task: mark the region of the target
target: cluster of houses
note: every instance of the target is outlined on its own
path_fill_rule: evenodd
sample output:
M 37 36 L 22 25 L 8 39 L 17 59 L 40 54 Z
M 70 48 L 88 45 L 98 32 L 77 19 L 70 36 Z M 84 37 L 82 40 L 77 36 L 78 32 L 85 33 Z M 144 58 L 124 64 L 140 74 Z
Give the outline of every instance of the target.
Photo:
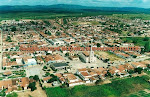
M 31 83 L 35 81 L 32 79 L 27 78 L 29 77 L 23 77 L 23 78 L 9 79 L 1 80 L 0 83 L 0 91 L 5 90 L 5 92 L 6 94 L 11 92 L 14 91 L 18 91 L 19 89 L 22 90 L 27 90 L 28 88 L 29 83 Z
M 56 86 L 66 83 L 71 87 L 77 85 L 87 84 L 94 83 L 98 80 L 100 79 L 105 80 L 107 77 L 108 73 L 110 73 L 111 77 L 116 76 L 125 77 L 130 75 L 129 71 L 132 70 L 134 70 L 136 68 L 140 68 L 144 69 L 148 68 L 149 64 L 150 66 L 150 61 L 148 60 L 144 60 L 146 61 L 136 62 L 126 63 L 123 65 L 113 66 L 109 66 L 106 68 L 102 67 L 92 68 L 86 68 L 78 69 L 75 74 L 71 73 L 56 73 L 55 75 L 59 80 L 60 81 L 55 81 L 54 83 L 58 82 L 56 83 L 58 84 L 54 84 L 52 85 Z M 47 78 L 43 78 L 45 84 L 48 80 L 52 78 L 50 77 L 45 77 Z

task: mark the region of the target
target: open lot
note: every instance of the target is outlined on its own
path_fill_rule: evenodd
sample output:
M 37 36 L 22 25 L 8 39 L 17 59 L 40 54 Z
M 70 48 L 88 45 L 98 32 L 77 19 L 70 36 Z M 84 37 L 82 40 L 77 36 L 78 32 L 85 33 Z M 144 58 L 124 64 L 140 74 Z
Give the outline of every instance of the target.
M 42 78 L 42 75 L 44 75 L 43 69 L 42 71 L 43 66 L 35 66 L 33 67 L 27 67 L 26 72 L 26 76 L 28 77 L 32 76 L 37 75 L 40 77 L 38 78 Z
M 28 91 L 16 93 L 18 94 L 18 97 L 47 97 L 45 91 L 43 91 L 41 87 L 40 88 L 39 83 L 36 83 L 37 90 L 33 91 L 34 92 Z
M 110 59 L 110 61 L 123 61 L 125 60 L 115 55 L 108 52 L 98 51 L 94 53 L 100 56 L 105 57 Z

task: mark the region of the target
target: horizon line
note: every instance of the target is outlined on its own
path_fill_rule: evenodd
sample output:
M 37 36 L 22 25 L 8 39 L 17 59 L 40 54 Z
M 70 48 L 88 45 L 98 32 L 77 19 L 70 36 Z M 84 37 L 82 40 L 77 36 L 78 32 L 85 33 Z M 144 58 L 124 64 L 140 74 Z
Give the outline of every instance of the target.
M 137 8 L 150 9 L 150 7 L 148 8 L 140 7 L 128 6 L 129 7 L 125 6 L 121 7 L 122 6 L 119 7 L 115 6 L 117 7 L 113 6 L 109 7 L 110 6 L 88 6 L 76 4 L 54 4 L 50 5 L 0 5 L 1 6 L 47 6 L 60 5 L 73 5 L 78 6 L 89 7 L 93 7 L 106 8 L 104 7 L 109 8 Z

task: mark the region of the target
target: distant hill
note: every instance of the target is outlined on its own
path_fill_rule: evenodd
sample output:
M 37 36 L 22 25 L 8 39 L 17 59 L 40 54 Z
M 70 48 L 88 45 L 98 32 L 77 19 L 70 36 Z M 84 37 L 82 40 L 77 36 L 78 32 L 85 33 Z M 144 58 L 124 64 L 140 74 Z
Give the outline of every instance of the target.
M 116 12 L 131 13 L 144 13 L 148 14 L 150 13 L 150 9 L 141 8 L 131 7 L 91 7 L 85 6 L 75 5 L 59 4 L 57 5 L 52 5 L 46 6 L 44 5 L 30 6 L 25 5 L 21 6 L 0 6 L 0 13 L 13 12 L 46 12 L 61 13 L 79 13 L 84 12 L 82 13 L 87 12 Z

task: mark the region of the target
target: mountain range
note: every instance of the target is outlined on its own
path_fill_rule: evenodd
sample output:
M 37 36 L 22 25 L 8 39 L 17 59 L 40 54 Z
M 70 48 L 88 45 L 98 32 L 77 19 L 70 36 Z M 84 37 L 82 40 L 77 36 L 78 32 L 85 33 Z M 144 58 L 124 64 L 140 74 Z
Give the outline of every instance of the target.
M 47 6 L 43 5 L 30 6 L 26 5 L 18 6 L 0 6 L 0 13 L 15 12 L 46 12 L 61 13 L 77 13 L 81 12 L 79 13 L 84 12 L 82 13 L 87 12 L 116 12 L 131 13 L 144 13 L 148 14 L 150 13 L 150 9 L 143 8 L 131 7 L 91 7 L 87 6 L 75 5 L 59 4 L 55 5 L 51 5 Z

